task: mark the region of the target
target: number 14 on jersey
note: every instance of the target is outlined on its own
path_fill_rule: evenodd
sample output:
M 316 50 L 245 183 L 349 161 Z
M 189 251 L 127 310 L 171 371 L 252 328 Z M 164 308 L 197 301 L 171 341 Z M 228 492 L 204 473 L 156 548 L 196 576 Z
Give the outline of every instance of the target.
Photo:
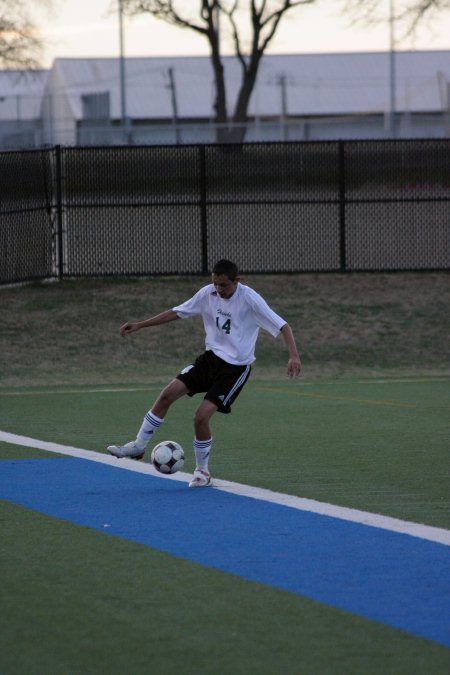
M 231 319 L 228 318 L 221 326 L 221 322 L 223 321 L 223 318 L 218 316 L 216 318 L 216 325 L 218 329 L 225 331 L 226 334 L 229 334 L 231 329 Z

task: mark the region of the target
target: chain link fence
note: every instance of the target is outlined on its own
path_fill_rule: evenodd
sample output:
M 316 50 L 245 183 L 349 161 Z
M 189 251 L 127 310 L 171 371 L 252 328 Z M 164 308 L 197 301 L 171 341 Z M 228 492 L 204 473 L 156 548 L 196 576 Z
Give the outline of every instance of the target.
M 55 147 L 47 150 L 0 153 L 0 283 L 52 277 L 196 274 L 207 274 L 217 259 L 224 257 L 234 259 L 243 273 L 424 270 L 450 269 L 450 139 L 431 139 L 427 140 L 354 141 L 127 147 Z

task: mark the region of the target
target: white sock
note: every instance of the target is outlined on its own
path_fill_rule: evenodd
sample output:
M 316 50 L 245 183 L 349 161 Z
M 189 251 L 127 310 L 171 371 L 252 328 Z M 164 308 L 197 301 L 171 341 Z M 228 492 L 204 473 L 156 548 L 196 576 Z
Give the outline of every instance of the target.
M 150 410 L 145 416 L 139 431 L 135 442 L 137 447 L 140 449 L 145 449 L 147 446 L 149 441 L 152 437 L 155 430 L 159 428 L 164 421 L 164 419 L 158 417 Z
M 193 446 L 196 460 L 197 467 L 202 469 L 208 472 L 208 465 L 209 457 L 212 445 L 212 437 L 208 440 L 204 441 L 200 441 L 195 438 L 193 442 Z

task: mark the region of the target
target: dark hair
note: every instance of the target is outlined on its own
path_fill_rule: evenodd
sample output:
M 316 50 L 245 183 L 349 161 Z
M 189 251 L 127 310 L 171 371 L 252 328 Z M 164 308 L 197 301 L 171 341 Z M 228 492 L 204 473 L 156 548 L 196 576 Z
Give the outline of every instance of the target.
M 236 264 L 228 260 L 222 259 L 217 262 L 214 266 L 212 272 L 217 275 L 225 275 L 232 281 L 234 281 L 238 275 L 238 269 Z

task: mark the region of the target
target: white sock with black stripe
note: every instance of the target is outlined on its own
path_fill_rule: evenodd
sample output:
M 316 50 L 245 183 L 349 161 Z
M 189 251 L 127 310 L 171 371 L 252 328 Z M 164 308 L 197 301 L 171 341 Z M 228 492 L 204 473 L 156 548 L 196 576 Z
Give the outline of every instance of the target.
M 195 438 L 193 442 L 193 447 L 195 455 L 197 467 L 206 471 L 208 471 L 208 465 L 209 457 L 212 445 L 212 438 L 205 441 L 202 441 Z
M 150 410 L 145 416 L 139 431 L 135 442 L 136 446 L 140 449 L 145 449 L 147 446 L 150 439 L 153 435 L 154 431 L 159 428 L 164 421 L 164 419 L 157 416 Z

